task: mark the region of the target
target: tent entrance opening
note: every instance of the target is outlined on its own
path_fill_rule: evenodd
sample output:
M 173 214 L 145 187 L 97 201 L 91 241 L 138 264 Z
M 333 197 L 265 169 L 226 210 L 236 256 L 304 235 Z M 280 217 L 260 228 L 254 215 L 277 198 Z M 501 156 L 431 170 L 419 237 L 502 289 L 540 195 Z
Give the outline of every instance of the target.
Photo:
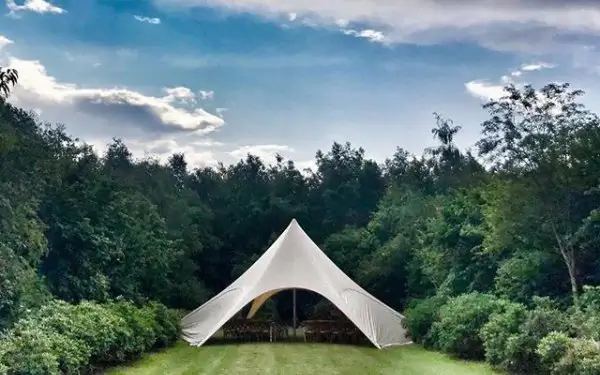
M 331 302 L 317 293 L 301 289 L 281 289 L 267 292 L 259 296 L 246 306 L 222 327 L 222 338 L 228 341 L 247 342 L 287 342 L 291 341 L 320 342 L 347 344 L 362 344 L 369 345 L 369 341 L 363 333 Z

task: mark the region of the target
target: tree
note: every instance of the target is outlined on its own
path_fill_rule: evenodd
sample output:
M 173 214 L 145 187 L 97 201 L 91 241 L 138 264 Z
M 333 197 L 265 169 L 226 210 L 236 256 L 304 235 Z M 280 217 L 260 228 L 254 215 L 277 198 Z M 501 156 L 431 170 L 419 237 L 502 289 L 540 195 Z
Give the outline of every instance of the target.
M 597 206 L 598 192 L 589 189 L 600 182 L 600 155 L 597 150 L 600 145 L 600 119 L 576 100 L 583 94 L 581 90 L 571 90 L 569 84 L 550 84 L 538 90 L 529 85 L 521 89 L 511 85 L 506 87 L 507 95 L 484 105 L 492 117 L 482 124 L 484 137 L 478 142 L 480 155 L 485 157 L 494 169 L 508 180 L 510 184 L 518 183 L 521 187 L 519 196 L 510 196 L 525 205 L 535 205 L 538 209 L 534 212 L 538 217 L 529 217 L 536 225 L 536 233 L 544 244 L 556 249 L 562 257 L 568 273 L 572 293 L 575 298 L 579 289 L 580 268 L 579 263 L 589 247 L 582 239 L 589 236 L 590 225 L 586 225 Z M 524 217 L 520 215 L 504 219 L 521 221 Z
M 0 68 L 0 100 L 5 100 L 10 93 L 12 87 L 16 86 L 18 79 L 18 74 L 17 70 L 9 68 L 4 70 L 1 66 Z

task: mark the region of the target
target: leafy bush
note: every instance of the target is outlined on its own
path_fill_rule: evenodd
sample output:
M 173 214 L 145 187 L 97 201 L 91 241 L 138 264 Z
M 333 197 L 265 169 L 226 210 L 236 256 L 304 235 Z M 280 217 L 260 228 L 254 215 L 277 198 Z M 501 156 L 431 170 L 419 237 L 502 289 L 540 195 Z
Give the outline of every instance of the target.
M 599 343 L 591 339 L 575 338 L 570 338 L 565 333 L 553 332 L 541 340 L 538 348 L 538 352 L 543 362 L 549 369 L 551 374 L 560 375 L 595 375 L 600 374 L 600 348 Z
M 439 320 L 439 312 L 442 306 L 447 302 L 448 298 L 444 296 L 437 295 L 432 297 L 420 300 L 414 300 L 405 312 L 405 319 L 403 323 L 414 343 L 422 344 L 426 347 L 431 347 L 433 344 L 431 336 L 431 329 L 434 323 Z
M 433 324 L 431 334 L 435 343 L 435 347 L 450 354 L 463 358 L 470 359 L 482 359 L 484 356 L 484 349 L 482 341 L 480 337 L 480 331 L 494 312 L 501 312 L 507 303 L 503 300 L 501 300 L 492 295 L 475 292 L 451 298 L 440 310 L 440 319 Z
M 156 347 L 166 347 L 175 343 L 179 336 L 180 328 L 179 323 L 181 319 L 180 315 L 178 311 L 168 309 L 164 305 L 157 303 L 151 303 L 150 306 L 153 310 L 155 318 L 154 318 L 156 337 Z
M 19 320 L 0 342 L 0 375 L 7 374 L 75 374 L 91 371 L 95 368 L 126 361 L 154 348 L 170 345 L 176 341 L 179 330 L 179 314 L 158 303 L 152 303 L 142 307 L 137 307 L 128 302 L 120 301 L 104 305 L 88 302 L 72 305 L 62 301 L 52 301 L 51 303 Z
M 512 368 L 514 357 L 512 352 L 509 348 L 515 347 L 514 338 L 518 333 L 522 324 L 527 320 L 527 309 L 523 304 L 511 303 L 506 307 L 505 311 L 498 313 L 493 313 L 490 317 L 489 321 L 482 327 L 480 334 L 484 345 L 486 361 L 494 366 L 506 369 Z
M 535 307 L 529 311 L 524 305 L 512 303 L 506 306 L 504 312 L 492 314 L 488 323 L 485 324 L 481 331 L 481 337 L 484 342 L 486 360 L 492 365 L 511 372 L 522 373 L 544 373 L 545 370 L 536 351 L 541 339 L 553 331 L 562 331 L 567 329 L 567 320 L 564 313 L 553 303 L 547 298 L 534 297 L 533 303 Z
M 583 337 L 595 340 L 600 342 L 600 287 L 584 286 L 583 291 L 579 298 L 579 306 L 573 307 L 569 310 L 569 315 L 571 319 L 571 333 L 577 337 Z

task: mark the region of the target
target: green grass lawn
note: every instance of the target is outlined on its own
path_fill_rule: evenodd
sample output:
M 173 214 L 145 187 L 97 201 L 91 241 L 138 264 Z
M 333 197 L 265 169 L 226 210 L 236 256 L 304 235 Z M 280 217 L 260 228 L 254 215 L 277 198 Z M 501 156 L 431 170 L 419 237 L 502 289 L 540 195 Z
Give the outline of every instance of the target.
M 376 374 L 413 375 L 489 375 L 498 374 L 484 364 L 463 362 L 451 359 L 442 354 L 428 351 L 413 345 L 381 350 L 375 348 L 329 344 L 291 343 L 221 344 L 208 345 L 198 348 L 191 347 L 182 341 L 174 347 L 163 352 L 152 354 L 131 366 L 118 368 L 108 371 L 106 375 L 151 375 L 168 374 L 177 375 L 192 374 L 196 375 L 243 374 L 276 374 L 287 375 L 302 374 L 317 375 L 326 374 L 361 375 Z

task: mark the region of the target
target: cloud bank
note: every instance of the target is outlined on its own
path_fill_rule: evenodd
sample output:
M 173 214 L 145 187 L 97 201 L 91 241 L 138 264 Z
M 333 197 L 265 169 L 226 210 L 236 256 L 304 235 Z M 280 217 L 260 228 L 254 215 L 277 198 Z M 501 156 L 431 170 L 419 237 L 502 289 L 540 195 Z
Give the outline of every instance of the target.
M 359 1 L 337 0 L 324 1 L 320 0 L 153 0 L 156 5 L 169 9 L 192 8 L 202 6 L 216 6 L 235 12 L 249 12 L 270 18 L 298 19 L 305 16 L 312 23 L 326 26 L 339 27 L 340 20 L 344 20 L 346 25 L 358 24 L 371 25 L 376 29 L 384 28 L 387 37 L 391 42 L 432 43 L 458 40 L 475 42 L 486 47 L 495 49 L 527 52 L 538 51 L 552 51 L 582 42 L 580 36 L 600 36 L 600 2 L 593 0 L 506 0 L 502 1 L 482 0 L 402 0 L 363 0 Z

